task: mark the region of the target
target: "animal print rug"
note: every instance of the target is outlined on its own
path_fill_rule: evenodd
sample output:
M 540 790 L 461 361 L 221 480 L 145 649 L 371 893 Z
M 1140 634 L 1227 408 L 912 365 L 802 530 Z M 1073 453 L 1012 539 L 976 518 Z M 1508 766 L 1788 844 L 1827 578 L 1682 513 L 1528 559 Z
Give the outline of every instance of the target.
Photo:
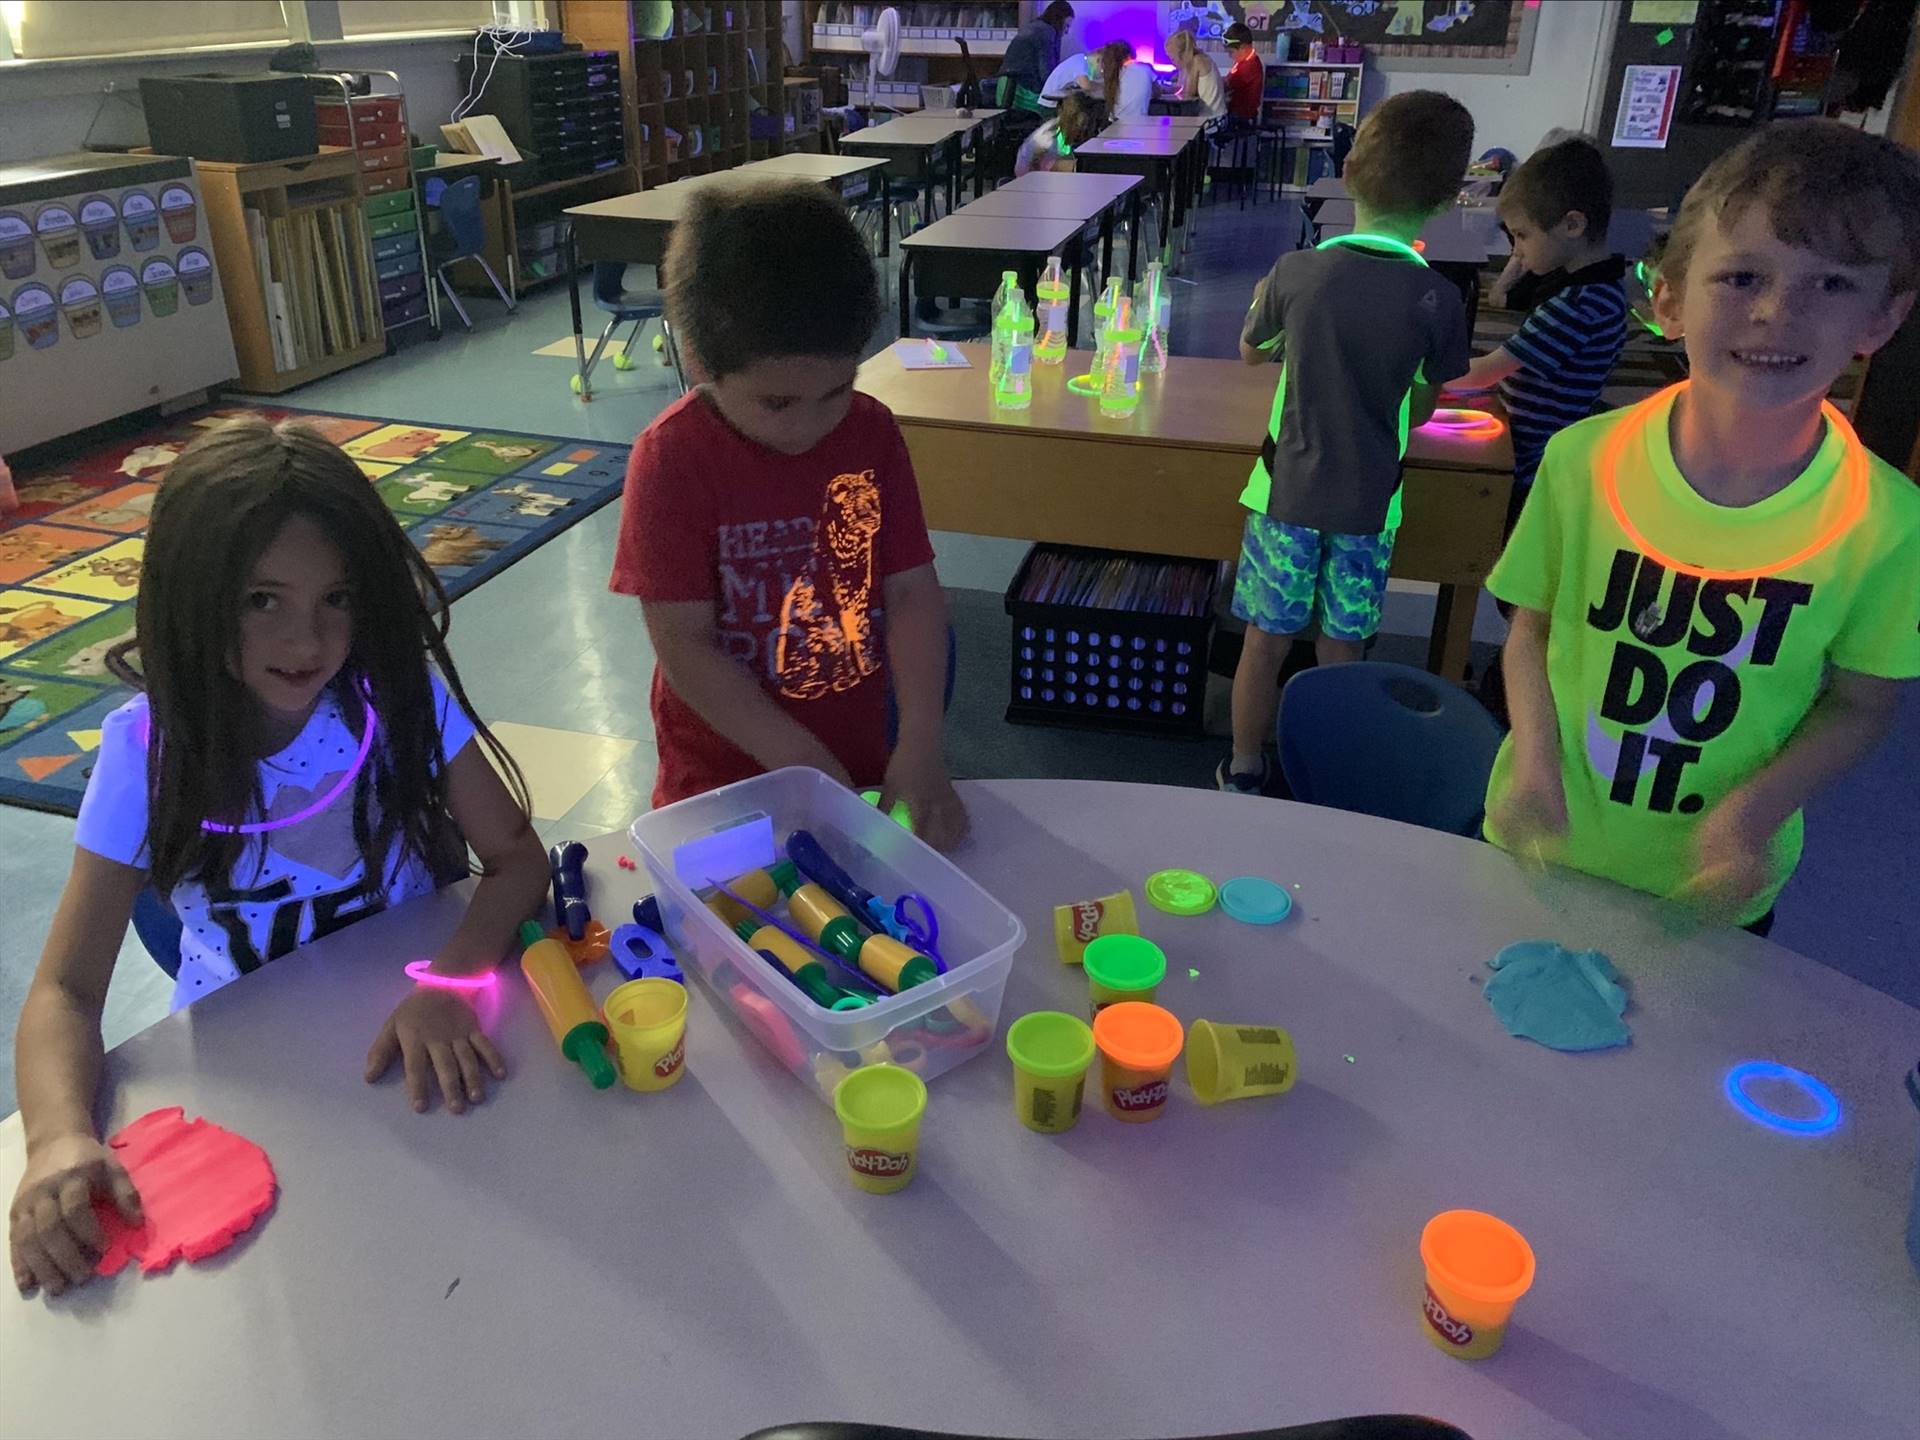
M 132 634 L 144 532 L 167 466 L 200 429 L 242 414 L 309 422 L 353 456 L 454 597 L 473 589 L 618 495 L 627 452 L 605 444 L 526 434 L 463 430 L 275 406 L 226 405 L 179 417 L 137 437 L 78 449 L 14 474 L 21 507 L 0 520 L 0 802 L 76 814 L 104 717 L 130 693 L 105 670 L 105 652 Z

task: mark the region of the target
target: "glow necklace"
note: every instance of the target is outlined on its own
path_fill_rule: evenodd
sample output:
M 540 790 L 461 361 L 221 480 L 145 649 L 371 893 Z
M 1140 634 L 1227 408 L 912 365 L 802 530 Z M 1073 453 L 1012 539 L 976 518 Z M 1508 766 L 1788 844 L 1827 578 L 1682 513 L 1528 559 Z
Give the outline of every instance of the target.
M 1384 249 L 1403 255 L 1424 267 L 1429 263 L 1415 246 L 1388 236 L 1363 232 L 1331 236 L 1319 243 L 1315 248 L 1319 250 L 1342 246 L 1359 248 Z
M 1821 414 L 1841 438 L 1845 447 L 1840 479 L 1848 489 L 1840 514 L 1822 536 L 1786 557 L 1757 566 L 1743 566 L 1736 569 L 1715 569 L 1688 564 L 1670 557 L 1647 540 L 1628 516 L 1618 490 L 1618 465 L 1628 443 L 1650 423 L 1657 409 L 1671 410 L 1661 403 L 1691 384 L 1683 380 L 1634 407 L 1606 441 L 1596 460 L 1602 492 L 1613 518 L 1627 539 L 1646 557 L 1670 571 L 1708 580 L 1763 578 L 1790 569 L 1821 553 L 1854 526 L 1867 510 L 1869 494 L 1869 465 L 1865 449 L 1845 417 L 1829 401 L 1821 401 Z
M 369 755 L 378 717 L 363 683 L 361 690 L 365 710 L 363 728 L 358 751 L 351 766 L 326 793 L 294 814 L 276 819 L 235 825 L 209 820 L 202 820 L 201 828 L 206 833 L 252 835 L 272 832 L 299 823 L 324 811 L 354 784 Z

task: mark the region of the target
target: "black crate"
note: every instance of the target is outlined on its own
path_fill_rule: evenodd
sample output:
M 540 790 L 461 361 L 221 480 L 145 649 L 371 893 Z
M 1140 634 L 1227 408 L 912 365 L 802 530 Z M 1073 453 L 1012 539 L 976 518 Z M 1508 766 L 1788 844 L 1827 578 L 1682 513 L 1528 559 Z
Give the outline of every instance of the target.
M 1201 615 L 1175 615 L 1139 610 L 1038 602 L 1019 599 L 1039 556 L 1054 556 L 1190 567 L 1197 583 L 1206 583 L 1210 597 L 1219 572 L 1215 562 L 1147 554 L 1050 545 L 1033 545 L 1003 598 L 1013 625 L 1008 722 L 1054 724 L 1167 735 L 1198 736 L 1203 730 L 1208 651 L 1213 624 L 1211 604 Z

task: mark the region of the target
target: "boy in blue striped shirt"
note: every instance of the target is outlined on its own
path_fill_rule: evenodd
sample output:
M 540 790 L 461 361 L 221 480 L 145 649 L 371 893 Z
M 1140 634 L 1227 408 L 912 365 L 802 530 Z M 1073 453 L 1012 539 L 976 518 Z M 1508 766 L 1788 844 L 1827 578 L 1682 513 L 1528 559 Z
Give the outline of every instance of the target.
M 1515 484 L 1507 526 L 1512 531 L 1550 437 L 1595 412 L 1602 390 L 1625 342 L 1629 310 L 1623 284 L 1624 262 L 1607 245 L 1613 185 L 1604 157 L 1591 142 L 1577 137 L 1540 149 L 1519 167 L 1502 188 L 1497 207 L 1515 252 L 1530 276 L 1541 277 L 1533 308 L 1517 331 L 1499 347 L 1474 361 L 1467 376 L 1447 386 L 1449 392 L 1485 391 L 1498 386 L 1509 415 L 1515 459 Z

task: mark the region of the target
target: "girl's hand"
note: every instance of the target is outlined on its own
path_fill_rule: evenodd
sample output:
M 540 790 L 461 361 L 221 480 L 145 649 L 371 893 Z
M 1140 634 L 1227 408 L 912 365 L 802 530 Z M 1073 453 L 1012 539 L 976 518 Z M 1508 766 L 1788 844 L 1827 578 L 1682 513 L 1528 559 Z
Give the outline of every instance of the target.
M 77 1133 L 55 1138 L 31 1152 L 10 1211 L 10 1245 L 15 1282 L 23 1296 L 41 1287 L 54 1296 L 93 1277 L 96 1262 L 106 1248 L 106 1240 L 92 1206 L 96 1195 L 111 1199 L 129 1225 L 142 1223 L 141 1201 L 132 1179 L 108 1146 L 91 1134 Z
M 448 1109 L 457 1114 L 485 1099 L 487 1071 L 500 1081 L 508 1075 L 502 1056 L 482 1029 L 473 1009 L 452 990 L 421 985 L 399 1003 L 387 1020 L 368 1053 L 365 1077 L 368 1083 L 376 1082 L 389 1070 L 396 1056 L 401 1059 L 407 1091 L 415 1113 L 425 1113 L 430 1103 L 429 1075 L 434 1076 Z
M 970 821 L 937 750 L 920 753 L 905 747 L 896 749 L 888 764 L 878 805 L 881 814 L 888 814 L 897 800 L 907 804 L 915 835 L 933 847 L 946 852 L 966 840 Z

